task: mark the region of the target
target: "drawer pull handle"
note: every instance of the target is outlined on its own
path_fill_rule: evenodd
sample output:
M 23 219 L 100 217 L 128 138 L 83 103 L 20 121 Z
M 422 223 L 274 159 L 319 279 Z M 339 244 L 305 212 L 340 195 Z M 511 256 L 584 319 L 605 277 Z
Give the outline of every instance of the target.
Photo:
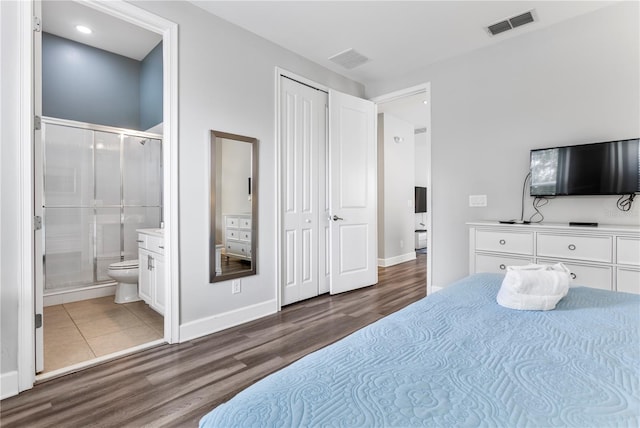
M 570 273 L 571 278 L 575 280 L 577 277 L 575 273 Z
M 136 240 L 136 242 L 141 243 L 145 242 L 142 240 Z
M 507 267 L 503 264 L 500 264 L 499 268 L 502 270 L 505 270 L 506 268 Z
M 574 244 L 570 244 L 568 247 L 568 249 L 572 251 L 576 249 L 576 246 Z
M 506 243 L 507 242 L 503 239 L 502 239 L 499 241 L 500 245 L 505 245 Z
M 158 248 L 163 249 L 164 249 L 164 246 L 158 246 Z

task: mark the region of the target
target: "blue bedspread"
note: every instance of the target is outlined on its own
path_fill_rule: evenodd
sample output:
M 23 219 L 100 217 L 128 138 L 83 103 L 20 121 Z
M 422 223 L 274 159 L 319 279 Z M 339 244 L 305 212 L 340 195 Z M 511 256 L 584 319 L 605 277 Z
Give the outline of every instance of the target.
M 493 274 L 478 274 L 460 281 L 348 336 L 342 340 L 307 356 L 246 389 L 202 418 L 200 427 L 276 427 L 325 426 L 397 427 L 414 426 L 457 427 L 495 426 L 502 427 L 573 427 L 640 426 L 640 296 L 579 287 L 571 289 L 554 311 L 519 311 L 500 307 L 494 299 L 504 276 Z

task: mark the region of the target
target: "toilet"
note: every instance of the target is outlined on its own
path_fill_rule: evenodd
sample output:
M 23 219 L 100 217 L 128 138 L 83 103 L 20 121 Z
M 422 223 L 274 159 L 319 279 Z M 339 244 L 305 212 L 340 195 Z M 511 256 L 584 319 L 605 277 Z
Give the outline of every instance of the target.
M 121 304 L 141 300 L 138 293 L 138 259 L 134 260 L 129 260 L 110 264 L 107 272 L 108 276 L 117 281 L 115 299 L 115 303 Z

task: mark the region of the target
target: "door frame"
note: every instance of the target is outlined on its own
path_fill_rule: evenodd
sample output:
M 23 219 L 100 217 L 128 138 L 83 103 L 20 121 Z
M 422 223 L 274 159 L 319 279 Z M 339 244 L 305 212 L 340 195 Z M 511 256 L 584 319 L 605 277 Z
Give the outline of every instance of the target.
M 330 88 L 311 80 L 279 67 L 275 67 L 275 140 L 276 152 L 275 156 L 276 192 L 276 230 L 275 251 L 277 263 L 276 268 L 275 288 L 276 304 L 277 311 L 280 311 L 282 307 L 282 290 L 281 283 L 283 276 L 283 247 L 282 236 L 284 228 L 284 218 L 282 208 L 283 197 L 282 192 L 282 162 L 281 158 L 282 154 L 281 133 L 280 125 L 281 123 L 281 87 L 280 82 L 281 76 L 286 77 L 299 82 L 303 84 L 328 93 L 330 92 Z M 328 134 L 324 137 L 328 140 Z
M 426 220 L 428 249 L 427 254 L 426 290 L 428 295 L 433 292 L 432 286 L 433 282 L 432 262 L 434 250 L 434 246 L 432 226 L 432 196 L 433 192 L 432 179 L 432 155 L 431 110 L 431 82 L 421 84 L 378 96 L 369 99 L 377 104 L 391 101 L 422 93 L 426 93 L 427 122 L 427 128 L 426 133 L 429 157 L 427 161 L 428 168 L 427 183 L 427 207 L 430 207 L 427 212 Z
M 34 179 L 33 175 L 34 155 L 34 99 L 35 95 L 33 18 L 35 10 L 34 1 L 24 1 L 19 4 L 20 61 L 18 65 L 20 69 L 20 102 L 19 109 L 20 179 L 21 198 L 19 207 L 20 227 L 20 239 L 18 245 L 21 256 L 18 317 L 18 392 L 32 388 L 36 380 L 35 365 L 35 266 L 33 221 L 34 211 Z M 166 19 L 121 0 L 102 2 L 88 0 L 84 5 L 162 35 L 163 39 L 163 171 L 164 187 L 163 216 L 165 224 L 165 256 L 169 262 L 165 264 L 166 302 L 164 325 L 164 340 L 169 343 L 179 342 L 179 301 L 178 194 L 178 25 Z

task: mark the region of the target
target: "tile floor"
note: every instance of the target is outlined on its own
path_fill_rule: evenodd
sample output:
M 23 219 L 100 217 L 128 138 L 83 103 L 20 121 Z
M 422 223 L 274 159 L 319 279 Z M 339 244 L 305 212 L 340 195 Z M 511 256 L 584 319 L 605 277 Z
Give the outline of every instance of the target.
M 89 300 L 45 307 L 43 316 L 44 320 L 44 373 L 48 372 L 152 341 L 163 338 L 163 317 L 152 309 L 142 301 L 123 304 L 115 304 L 113 295 Z

